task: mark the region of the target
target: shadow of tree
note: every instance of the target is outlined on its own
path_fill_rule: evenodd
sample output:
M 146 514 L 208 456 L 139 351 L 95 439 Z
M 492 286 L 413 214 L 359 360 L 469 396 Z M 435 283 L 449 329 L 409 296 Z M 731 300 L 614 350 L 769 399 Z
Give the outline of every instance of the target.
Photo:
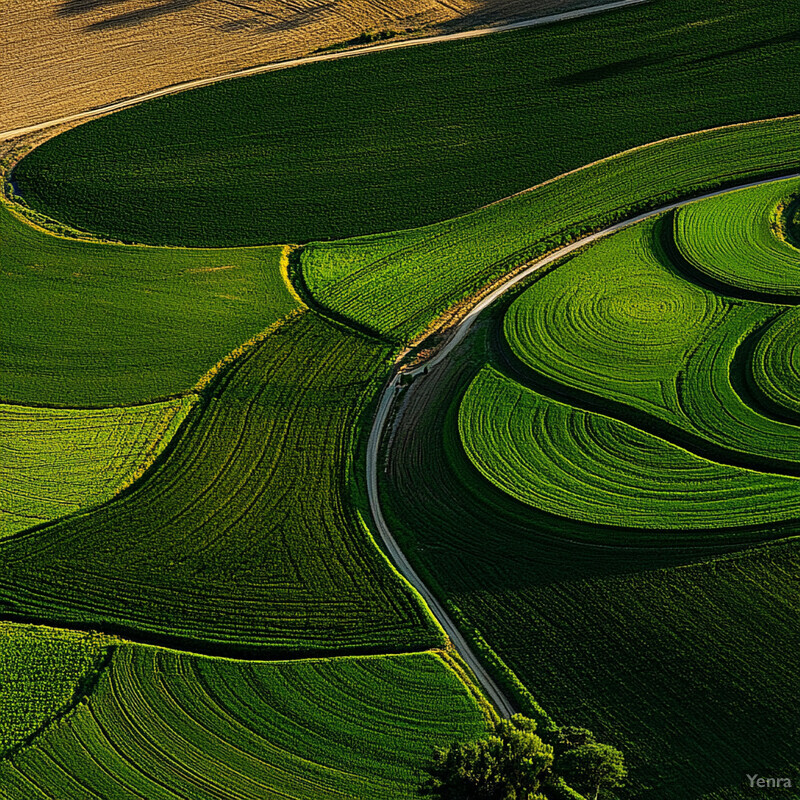
M 327 0 L 311 7 L 300 10 L 290 16 L 286 17 L 267 11 L 258 11 L 250 16 L 241 19 L 228 21 L 218 26 L 218 30 L 227 33 L 234 33 L 244 31 L 254 31 L 262 33 L 273 33 L 284 32 L 299 29 L 335 8 L 337 4 L 336 0 Z

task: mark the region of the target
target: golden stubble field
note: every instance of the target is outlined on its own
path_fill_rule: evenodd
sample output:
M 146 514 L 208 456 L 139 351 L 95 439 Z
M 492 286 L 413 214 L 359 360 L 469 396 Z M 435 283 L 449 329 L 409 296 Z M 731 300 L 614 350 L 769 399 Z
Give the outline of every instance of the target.
M 250 0 L 13 0 L 0 0 L 0 38 L 5 56 L 0 61 L 0 131 L 46 121 L 190 79 L 209 77 L 239 68 L 306 55 L 319 48 L 349 40 L 368 30 L 392 29 L 427 33 L 449 32 L 596 4 L 590 0 Z

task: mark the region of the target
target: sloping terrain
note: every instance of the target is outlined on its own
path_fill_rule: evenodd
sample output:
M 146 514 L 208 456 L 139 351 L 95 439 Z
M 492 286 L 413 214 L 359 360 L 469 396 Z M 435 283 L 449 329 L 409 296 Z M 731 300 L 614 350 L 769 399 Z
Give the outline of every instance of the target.
M 202 246 L 254 245 L 333 239 L 412 227 L 449 219 L 600 158 L 665 137 L 716 126 L 798 113 L 795 81 L 800 44 L 792 26 L 795 0 L 771 0 L 766 6 L 731 0 L 722 8 L 717 0 L 671 0 L 641 5 L 555 25 L 323 63 L 232 81 L 158 99 L 84 124 L 35 148 L 13 171 L 21 195 L 38 210 L 82 229 L 142 243 Z
M 792 710 L 800 679 L 791 654 L 799 645 L 794 617 L 800 555 L 798 551 L 797 460 L 796 308 L 741 297 L 700 283 L 671 259 L 672 216 L 639 223 L 584 250 L 497 306 L 456 356 L 409 389 L 385 459 L 384 510 L 409 559 L 495 661 L 504 664 L 555 720 L 589 727 L 625 750 L 632 767 L 631 798 L 747 798 L 744 772 L 788 774 L 796 768 L 797 730 Z M 786 184 L 759 192 L 760 204 L 737 203 L 741 220 L 726 220 L 735 231 L 757 220 L 762 227 L 742 271 L 772 249 L 759 246 L 784 227 L 769 228 L 783 193 L 794 189 Z M 697 216 L 714 209 L 716 198 L 697 203 Z M 714 227 L 695 233 L 719 242 Z M 530 707 L 530 695 L 517 692 L 519 702 Z
M 253 0 L 243 3 L 221 0 L 154 0 L 145 4 L 136 0 L 27 0 L 4 3 L 0 17 L 0 36 L 11 56 L 0 63 L 0 130 L 8 130 L 78 112 L 161 87 L 196 78 L 208 77 L 245 67 L 305 55 L 319 48 L 335 45 L 374 30 L 460 29 L 591 5 L 587 0 L 454 0 L 445 3 L 434 0 L 349 0 L 335 4 L 321 0 Z
M 265 799 L 320 800 L 348 797 L 370 800 L 414 797 L 420 771 L 433 746 L 484 732 L 487 720 L 461 670 L 446 654 L 430 652 L 409 655 L 315 661 L 247 662 L 208 658 L 110 640 L 113 657 L 85 698 L 67 716 L 51 724 L 33 743 L 0 764 L 0 785 L 7 800 L 108 798 L 160 800 Z M 0 649 L 0 665 L 48 668 L 63 681 L 81 665 L 49 663 L 31 647 L 14 662 Z M 70 641 L 70 634 L 39 630 L 39 647 L 49 641 L 50 652 Z M 53 679 L 46 686 L 57 689 Z
M 129 492 L 87 513 L 0 541 L 0 616 L 123 633 L 138 640 L 170 643 L 196 652 L 289 657 L 305 653 L 400 652 L 440 645 L 444 637 L 418 599 L 377 550 L 349 500 L 355 424 L 386 370 L 387 346 L 334 325 L 308 310 L 281 326 L 218 376 L 167 455 Z
M 198 398 L 193 395 L 150 405 L 101 409 L 53 409 L 0 404 L 0 537 L 56 518 L 109 499 L 143 473 L 167 445 Z
M 202 250 L 155 248 L 82 241 L 49 233 L 16 216 L 5 203 L 0 205 L 0 293 L 4 299 L 0 332 L 0 398 L 7 401 L 54 406 L 98 406 L 136 403 L 186 392 L 233 350 L 300 305 L 286 278 L 283 248 Z

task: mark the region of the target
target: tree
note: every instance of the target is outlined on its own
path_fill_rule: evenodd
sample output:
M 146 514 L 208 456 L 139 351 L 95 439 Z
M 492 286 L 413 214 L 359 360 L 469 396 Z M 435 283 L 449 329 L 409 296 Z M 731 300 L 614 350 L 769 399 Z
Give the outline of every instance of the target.
M 421 794 L 437 796 L 443 800 L 546 800 L 539 790 L 543 779 L 548 779 L 553 761 L 553 749 L 535 734 L 536 722 L 518 714 L 495 725 L 494 732 L 486 738 L 466 743 L 454 743 L 447 749 L 435 748 L 433 763 L 428 769 L 430 776 L 421 789 Z
M 627 774 L 623 754 L 617 749 L 609 745 L 589 741 L 564 752 L 559 758 L 556 766 L 559 774 L 586 794 L 593 792 L 591 799 L 596 800 L 601 789 L 621 786 Z

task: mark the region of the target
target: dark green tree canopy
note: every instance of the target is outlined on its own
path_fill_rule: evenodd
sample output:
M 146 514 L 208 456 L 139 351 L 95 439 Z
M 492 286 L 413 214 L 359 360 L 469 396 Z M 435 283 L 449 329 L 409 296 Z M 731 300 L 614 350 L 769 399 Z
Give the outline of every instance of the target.
M 557 762 L 558 772 L 569 782 L 593 800 L 598 799 L 601 789 L 621 786 L 627 774 L 622 752 L 609 745 L 590 741 L 563 752 Z
M 422 794 L 448 800 L 545 800 L 546 796 L 540 792 L 541 782 L 549 780 L 554 756 L 552 747 L 535 734 L 536 722 L 516 714 L 512 719 L 496 723 L 494 732 L 487 738 L 465 743 L 454 743 L 448 748 L 434 750 L 434 763 L 428 770 L 430 776 L 421 790 Z

